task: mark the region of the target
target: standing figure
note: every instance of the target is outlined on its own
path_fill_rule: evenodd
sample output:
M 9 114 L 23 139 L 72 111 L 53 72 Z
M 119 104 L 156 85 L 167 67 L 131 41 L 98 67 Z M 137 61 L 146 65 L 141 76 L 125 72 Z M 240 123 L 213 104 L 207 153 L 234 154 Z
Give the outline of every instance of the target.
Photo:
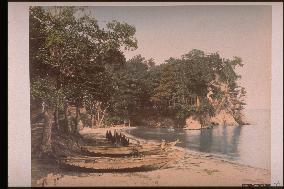
M 105 136 L 108 141 L 109 139 L 109 134 L 108 129 L 106 132 L 106 136 Z
M 109 131 L 109 139 L 113 144 L 113 137 L 111 131 Z

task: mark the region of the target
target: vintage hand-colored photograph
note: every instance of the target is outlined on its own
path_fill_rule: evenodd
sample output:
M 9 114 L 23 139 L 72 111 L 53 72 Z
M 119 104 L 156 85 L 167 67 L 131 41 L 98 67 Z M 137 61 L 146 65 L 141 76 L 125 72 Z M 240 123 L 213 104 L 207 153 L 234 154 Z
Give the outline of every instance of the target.
M 272 5 L 196 5 L 172 6 L 39 6 L 28 7 L 29 76 L 30 112 L 31 154 L 31 186 L 45 187 L 52 186 L 78 187 L 89 186 L 223 186 L 271 185 L 271 105 L 272 23 Z

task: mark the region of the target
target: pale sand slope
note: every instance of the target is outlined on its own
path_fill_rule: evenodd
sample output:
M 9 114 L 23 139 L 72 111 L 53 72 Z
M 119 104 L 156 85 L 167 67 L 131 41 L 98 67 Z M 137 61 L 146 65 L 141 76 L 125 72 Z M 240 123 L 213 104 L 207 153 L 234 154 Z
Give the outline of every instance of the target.
M 270 184 L 270 171 L 268 170 L 241 165 L 229 162 L 209 156 L 209 157 L 203 154 L 193 153 L 183 150 L 179 148 L 175 148 L 175 155 L 178 157 L 176 161 L 170 162 L 167 168 L 147 172 L 125 173 L 83 173 L 78 176 L 73 176 L 65 175 L 56 182 L 56 186 L 240 186 L 243 184 Z M 89 132 L 96 133 L 96 136 L 103 137 L 107 129 L 103 128 L 98 129 L 84 130 L 83 129 L 82 134 Z M 134 140 L 139 140 L 142 144 L 146 141 L 137 138 Z M 120 128 L 115 128 L 118 132 L 122 127 Z M 114 131 L 114 128 L 110 129 Z M 49 182 L 53 185 L 54 183 Z

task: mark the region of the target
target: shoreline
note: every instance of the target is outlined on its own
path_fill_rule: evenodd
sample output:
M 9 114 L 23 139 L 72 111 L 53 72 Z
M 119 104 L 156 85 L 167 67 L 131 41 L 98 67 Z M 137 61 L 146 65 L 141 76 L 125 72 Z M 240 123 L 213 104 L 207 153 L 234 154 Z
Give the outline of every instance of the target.
M 56 184 L 51 181 L 49 186 L 127 186 L 242 186 L 242 184 L 270 184 L 270 170 L 253 167 L 222 159 L 209 154 L 193 151 L 175 146 L 174 145 L 172 155 L 177 156 L 176 160 L 169 162 L 166 167 L 152 171 L 142 172 L 110 173 L 85 173 L 77 172 L 71 174 L 62 171 L 62 176 L 56 182 Z M 158 143 L 157 141 L 147 140 L 136 137 L 124 131 L 129 128 L 129 127 L 108 127 L 104 128 L 95 128 L 97 129 L 85 128 L 79 132 L 81 135 L 88 134 L 93 134 L 98 138 L 105 138 L 105 134 L 107 130 L 122 132 L 124 134 L 129 138 L 131 142 L 148 143 Z M 130 127 L 131 130 L 137 127 Z
M 209 158 L 218 160 L 224 162 L 230 163 L 235 165 L 248 167 L 251 168 L 261 169 L 265 171 L 269 171 L 271 170 L 259 167 L 255 167 L 250 165 L 239 163 L 241 162 L 231 161 L 229 160 L 224 157 L 209 153 L 196 151 L 192 150 L 177 146 L 173 146 L 172 148 L 183 152 L 199 156 L 201 156 L 204 158 Z M 114 130 L 118 130 L 131 140 L 138 141 L 141 143 L 153 143 L 157 144 L 160 142 L 153 140 L 148 140 L 137 137 L 126 132 L 124 131 L 126 130 L 130 130 L 138 128 L 136 127 L 121 126 L 117 127 L 110 127 L 93 129 L 87 130 L 90 131 L 94 134 L 99 134 L 103 135 L 107 130 L 111 130 L 113 132 Z

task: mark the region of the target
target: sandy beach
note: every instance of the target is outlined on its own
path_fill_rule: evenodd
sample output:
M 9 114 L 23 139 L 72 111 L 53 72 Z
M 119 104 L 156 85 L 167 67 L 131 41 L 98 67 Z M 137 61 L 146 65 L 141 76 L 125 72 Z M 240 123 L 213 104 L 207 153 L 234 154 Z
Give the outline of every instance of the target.
M 50 182 L 47 178 L 47 186 L 240 186 L 243 184 L 270 184 L 270 171 L 265 169 L 256 168 L 227 161 L 219 158 L 216 158 L 210 155 L 193 152 L 175 146 L 171 155 L 176 156 L 176 159 L 170 162 L 164 167 L 162 169 L 145 172 L 121 173 L 87 173 L 63 174 L 55 183 L 51 178 Z M 113 127 L 109 128 L 103 128 L 93 129 L 85 128 L 80 132 L 82 135 L 87 137 L 94 134 L 97 138 L 101 138 L 105 137 L 106 130 L 116 130 L 123 133 L 129 137 L 131 142 L 148 143 L 155 142 L 153 141 L 146 141 L 135 137 L 123 131 L 125 127 Z M 52 172 L 49 174 L 58 174 Z

